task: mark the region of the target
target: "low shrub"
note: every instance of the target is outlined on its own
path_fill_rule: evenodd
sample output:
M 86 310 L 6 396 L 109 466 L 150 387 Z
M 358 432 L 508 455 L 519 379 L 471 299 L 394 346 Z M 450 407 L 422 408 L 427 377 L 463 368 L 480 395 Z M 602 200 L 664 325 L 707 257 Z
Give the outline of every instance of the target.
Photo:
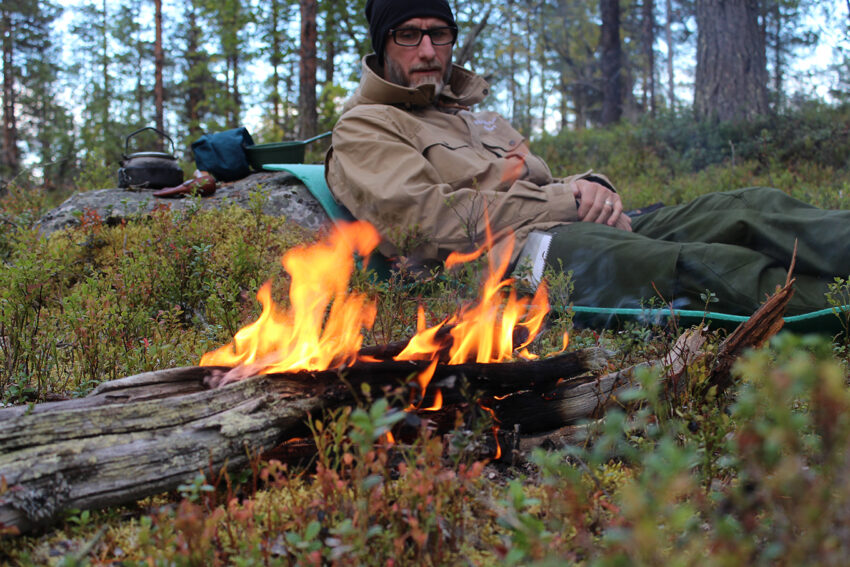
M 282 272 L 279 260 L 284 250 L 306 239 L 306 233 L 279 220 L 234 206 L 223 211 L 191 211 L 186 214 L 161 209 L 149 217 L 111 227 L 104 225 L 96 215 L 85 215 L 80 227 L 42 238 L 34 229 L 22 228 L 6 240 L 5 268 L 0 273 L 0 400 L 6 403 L 44 400 L 45 393 L 85 395 L 97 383 L 153 369 L 196 364 L 201 354 L 224 343 L 259 311 L 253 296 L 262 282 Z
M 633 124 L 623 123 L 609 128 L 562 132 L 557 135 L 546 135 L 532 144 L 533 150 L 545 158 L 556 176 L 576 173 L 592 168 L 609 176 L 631 206 L 642 206 L 658 200 L 674 204 L 708 192 L 760 185 L 777 187 L 821 206 L 842 206 L 846 200 L 834 197 L 850 183 L 850 128 L 850 105 L 830 106 L 815 102 L 808 102 L 776 116 L 766 116 L 752 122 L 714 124 L 697 122 L 686 114 L 663 115 L 655 119 L 646 117 Z

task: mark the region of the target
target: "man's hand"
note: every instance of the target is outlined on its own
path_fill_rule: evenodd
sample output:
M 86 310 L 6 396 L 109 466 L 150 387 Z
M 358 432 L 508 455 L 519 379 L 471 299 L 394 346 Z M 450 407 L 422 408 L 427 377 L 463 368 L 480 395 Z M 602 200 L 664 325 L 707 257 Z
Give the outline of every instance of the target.
M 623 214 L 623 207 L 622 202 L 618 194 L 598 183 L 582 179 L 575 181 L 574 194 L 579 203 L 578 216 L 582 222 L 592 222 L 604 224 L 631 232 L 631 218 Z

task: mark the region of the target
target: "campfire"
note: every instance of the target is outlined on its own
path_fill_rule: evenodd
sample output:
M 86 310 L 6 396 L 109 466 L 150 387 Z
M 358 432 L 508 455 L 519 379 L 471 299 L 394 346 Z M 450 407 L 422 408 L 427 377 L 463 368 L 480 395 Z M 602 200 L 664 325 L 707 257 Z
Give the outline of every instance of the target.
M 372 328 L 377 306 L 364 295 L 349 292 L 349 281 L 356 268 L 355 255 L 367 257 L 378 243 L 378 235 L 368 223 L 354 223 L 341 228 L 324 241 L 288 252 L 282 262 L 292 279 L 286 309 L 273 301 L 270 282 L 257 293 L 263 308 L 258 320 L 237 332 L 231 343 L 202 357 L 201 366 L 163 369 L 102 383 L 88 397 L 0 410 L 0 533 L 21 533 L 56 520 L 68 509 L 89 509 L 129 502 L 176 488 L 206 469 L 210 474 L 247 467 L 252 456 L 269 454 L 310 433 L 305 424 L 323 411 L 359 403 L 358 393 L 367 387 L 376 395 L 390 395 L 407 414 L 426 415 L 439 433 L 457 426 L 456 416 L 474 407 L 484 407 L 501 429 L 494 444 L 490 436 L 477 457 L 514 460 L 535 447 L 571 444 L 586 431 L 578 422 L 596 419 L 632 384 L 637 367 L 655 366 L 662 381 L 674 392 L 687 382 L 687 367 L 695 358 L 704 357 L 701 332 L 686 332 L 663 359 L 617 369 L 611 352 L 595 346 L 538 358 L 527 350 L 549 310 L 546 288 L 541 286 L 533 298 L 519 297 L 506 275 L 508 256 L 488 257 L 489 269 L 478 300 L 430 327 L 420 307 L 415 336 L 395 344 L 363 346 L 363 329 Z M 721 391 L 731 383 L 731 364 L 744 349 L 762 344 L 782 327 L 782 315 L 793 292 L 791 279 L 717 348 L 708 382 Z M 476 258 L 491 248 L 487 245 L 472 255 L 451 257 L 448 264 Z
M 264 308 L 258 319 L 237 332 L 232 342 L 202 357 L 200 366 L 234 367 L 212 383 L 217 387 L 255 375 L 351 368 L 356 362 L 381 364 L 387 362 L 362 349 L 363 329 L 369 330 L 374 323 L 377 305 L 362 294 L 349 292 L 349 283 L 355 267 L 355 254 L 366 258 L 378 244 L 379 236 L 370 223 L 355 222 L 340 225 L 324 241 L 290 250 L 281 260 L 290 277 L 289 306 L 286 310 L 271 298 L 271 282 L 265 282 L 256 296 Z M 540 284 L 532 298 L 518 296 L 511 278 L 506 278 L 514 236 L 508 235 L 509 242 L 500 257 L 488 256 L 488 270 L 478 301 L 462 306 L 455 314 L 429 327 L 424 309 L 420 305 L 417 317 L 417 331 L 390 360 L 426 362 L 427 366 L 417 372 L 418 400 L 412 399 L 406 411 L 433 412 L 443 408 L 443 394 L 440 387 L 429 393 L 428 388 L 438 368 L 468 364 L 499 364 L 517 359 L 532 360 L 539 358 L 526 349 L 539 332 L 549 309 L 546 284 Z M 493 238 L 488 229 L 485 245 L 470 254 L 452 254 L 446 261 L 447 269 L 471 261 L 492 250 Z M 499 419 L 490 402 L 477 400 L 478 405 L 498 423 Z M 496 436 L 495 458 L 501 457 L 501 449 Z
M 307 370 L 318 371 L 350 367 L 356 362 L 377 362 L 381 360 L 362 351 L 363 329 L 370 330 L 376 315 L 376 304 L 361 294 L 348 292 L 349 282 L 355 268 L 355 254 L 367 257 L 378 244 L 378 234 L 369 223 L 356 222 L 341 225 L 324 241 L 291 250 L 283 256 L 282 263 L 291 277 L 288 309 L 284 309 L 271 298 L 271 282 L 265 282 L 256 296 L 264 308 L 259 318 L 236 333 L 232 342 L 202 357 L 200 365 L 235 367 L 217 385 L 223 385 L 247 376 Z M 471 363 L 504 363 L 518 358 L 529 360 L 538 358 L 526 348 L 540 331 L 549 308 L 545 283 L 540 285 L 532 298 L 518 296 L 511 279 L 505 277 L 514 238 L 509 234 L 509 243 L 500 257 L 488 256 L 488 273 L 478 301 L 461 307 L 458 312 L 435 325 L 428 326 L 424 309 L 420 306 L 417 319 L 417 332 L 392 359 L 396 361 L 428 361 L 427 367 L 418 374 L 417 381 L 423 394 L 438 365 L 457 365 Z M 471 254 L 453 254 L 446 261 L 447 268 L 476 259 L 492 248 L 492 234 L 488 231 L 485 245 Z

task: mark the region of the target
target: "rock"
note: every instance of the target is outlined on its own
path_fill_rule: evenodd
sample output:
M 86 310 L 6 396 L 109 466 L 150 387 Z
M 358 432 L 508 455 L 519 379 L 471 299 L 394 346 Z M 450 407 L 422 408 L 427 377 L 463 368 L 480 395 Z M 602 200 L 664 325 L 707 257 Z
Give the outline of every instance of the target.
M 259 192 L 262 196 L 262 209 L 264 213 L 273 216 L 283 216 L 308 230 L 316 230 L 330 220 L 319 203 L 296 177 L 287 172 L 261 172 L 232 183 L 219 183 L 214 195 L 201 198 L 154 198 L 149 190 L 105 189 L 76 193 L 59 206 L 45 214 L 37 223 L 40 233 L 46 235 L 65 228 L 79 225 L 81 216 L 88 211 L 95 211 L 104 223 L 117 224 L 123 219 L 146 215 L 159 206 L 168 206 L 173 210 L 181 210 L 192 206 L 199 199 L 201 209 L 211 209 L 224 207 L 234 204 L 247 208 L 252 207 L 252 196 Z

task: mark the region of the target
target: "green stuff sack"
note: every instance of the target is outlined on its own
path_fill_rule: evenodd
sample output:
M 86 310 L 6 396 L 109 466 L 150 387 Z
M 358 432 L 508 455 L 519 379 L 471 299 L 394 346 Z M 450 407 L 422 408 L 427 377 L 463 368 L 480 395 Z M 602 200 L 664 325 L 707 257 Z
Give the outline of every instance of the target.
M 204 135 L 191 145 L 197 169 L 211 174 L 219 181 L 234 181 L 246 177 L 251 171 L 250 165 L 244 147 L 254 145 L 253 139 L 244 126 L 235 129 Z

